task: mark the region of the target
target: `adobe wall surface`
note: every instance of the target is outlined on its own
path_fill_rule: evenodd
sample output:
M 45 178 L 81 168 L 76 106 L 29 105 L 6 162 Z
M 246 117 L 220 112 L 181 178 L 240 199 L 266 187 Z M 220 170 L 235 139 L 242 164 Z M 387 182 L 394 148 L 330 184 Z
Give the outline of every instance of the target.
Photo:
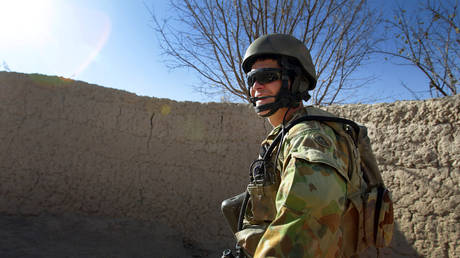
M 212 256 L 222 248 L 233 246 L 231 235 L 220 213 L 221 201 L 244 190 L 247 181 L 248 167 L 257 154 L 259 141 L 272 129 L 268 123 L 256 116 L 248 105 L 236 104 L 177 102 L 171 100 L 142 97 L 129 93 L 56 77 L 0 72 L 0 213 L 21 215 L 56 214 L 78 214 L 151 221 L 177 230 L 189 241 L 211 251 Z M 368 126 L 376 155 L 386 183 L 393 193 L 397 227 L 391 248 L 383 249 L 384 257 L 408 257 L 420 255 L 435 257 L 458 257 L 460 253 L 460 192 L 459 188 L 460 162 L 460 95 L 452 97 L 422 101 L 400 102 L 388 104 L 331 106 L 325 109 Z

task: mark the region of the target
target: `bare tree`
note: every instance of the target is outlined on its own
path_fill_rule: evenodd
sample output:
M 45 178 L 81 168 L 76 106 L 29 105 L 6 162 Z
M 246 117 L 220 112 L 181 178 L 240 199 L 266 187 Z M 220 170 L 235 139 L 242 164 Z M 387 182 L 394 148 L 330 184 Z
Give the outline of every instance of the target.
M 427 89 L 433 97 L 453 95 L 457 94 L 459 86 L 460 72 L 460 32 L 458 12 L 459 0 L 453 0 L 433 1 L 427 0 L 419 9 L 408 11 L 400 7 L 395 12 L 394 21 L 387 21 L 395 32 L 394 38 L 395 42 L 394 48 L 387 49 L 381 52 L 397 58 L 405 64 L 414 65 L 425 74 L 429 82 Z
M 208 94 L 231 94 L 247 100 L 248 89 L 245 83 L 245 75 L 240 66 L 244 56 L 244 52 L 251 42 L 263 34 L 280 33 L 291 34 L 303 41 L 311 52 L 318 76 L 318 84 L 312 95 L 312 103 L 317 104 L 330 104 L 338 101 L 339 92 L 354 88 L 365 83 L 365 78 L 357 79 L 351 76 L 371 53 L 372 46 L 378 41 L 373 35 L 376 26 L 380 21 L 367 6 L 366 0 L 306 0 L 302 1 L 288 0 L 234 0 L 230 1 L 220 0 L 171 0 L 170 4 L 175 16 L 160 21 L 151 8 L 150 10 L 154 23 L 154 28 L 159 36 L 161 46 L 169 60 L 168 65 L 173 68 L 186 67 L 200 73 L 202 80 L 201 91 Z
M 9 72 L 11 71 L 7 63 L 5 63 L 7 62 L 3 60 L 2 65 L 0 67 L 0 71 L 3 70 Z

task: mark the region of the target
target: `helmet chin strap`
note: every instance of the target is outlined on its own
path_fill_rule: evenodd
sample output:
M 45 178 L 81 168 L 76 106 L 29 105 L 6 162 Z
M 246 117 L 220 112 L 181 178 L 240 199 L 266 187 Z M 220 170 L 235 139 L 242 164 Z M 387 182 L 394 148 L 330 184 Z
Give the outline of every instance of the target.
M 264 111 L 269 110 L 269 112 L 265 114 L 258 116 L 264 117 L 268 117 L 272 115 L 277 112 L 280 108 L 287 107 L 297 106 L 298 103 L 289 91 L 288 76 L 283 74 L 282 81 L 282 85 L 277 95 L 273 96 L 251 97 L 250 98 L 251 103 L 254 105 L 255 112 L 258 114 Z M 269 103 L 258 106 L 255 105 L 257 100 L 265 99 L 267 98 L 275 98 L 274 102 Z

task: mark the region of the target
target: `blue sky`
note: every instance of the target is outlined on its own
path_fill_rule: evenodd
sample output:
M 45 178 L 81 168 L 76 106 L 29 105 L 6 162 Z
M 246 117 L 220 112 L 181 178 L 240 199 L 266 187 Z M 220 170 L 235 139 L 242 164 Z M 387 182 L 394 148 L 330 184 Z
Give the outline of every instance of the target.
M 194 91 L 191 86 L 200 82 L 195 73 L 184 69 L 171 71 L 166 67 L 154 32 L 151 26 L 151 18 L 146 6 L 153 6 L 160 17 L 169 12 L 168 0 L 133 0 L 129 1 L 113 0 L 0 0 L 0 70 L 5 70 L 6 66 L 12 71 L 27 73 L 37 73 L 61 76 L 96 84 L 107 87 L 125 90 L 139 95 L 185 101 L 220 101 L 202 95 Z M 396 65 L 382 59 L 377 59 L 374 64 L 365 67 L 359 72 L 366 76 L 373 75 L 377 77 L 374 82 L 358 91 L 363 100 L 374 98 L 386 102 L 413 98 L 411 94 L 400 85 L 404 82 L 415 91 L 426 89 L 426 80 L 421 73 L 411 67 Z M 415 6 L 419 0 L 408 0 Z M 389 2 L 373 0 L 376 4 Z M 391 9 L 387 4 L 384 9 Z

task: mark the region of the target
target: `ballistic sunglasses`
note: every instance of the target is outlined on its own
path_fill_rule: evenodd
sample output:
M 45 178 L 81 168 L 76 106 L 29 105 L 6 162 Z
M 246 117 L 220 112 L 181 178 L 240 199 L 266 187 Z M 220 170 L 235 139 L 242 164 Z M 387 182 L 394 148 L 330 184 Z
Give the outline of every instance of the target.
M 256 69 L 252 71 L 247 74 L 247 82 L 249 89 L 253 86 L 256 81 L 261 84 L 265 84 L 278 80 L 280 80 L 282 75 L 282 70 L 279 68 L 259 68 L 261 69 Z

